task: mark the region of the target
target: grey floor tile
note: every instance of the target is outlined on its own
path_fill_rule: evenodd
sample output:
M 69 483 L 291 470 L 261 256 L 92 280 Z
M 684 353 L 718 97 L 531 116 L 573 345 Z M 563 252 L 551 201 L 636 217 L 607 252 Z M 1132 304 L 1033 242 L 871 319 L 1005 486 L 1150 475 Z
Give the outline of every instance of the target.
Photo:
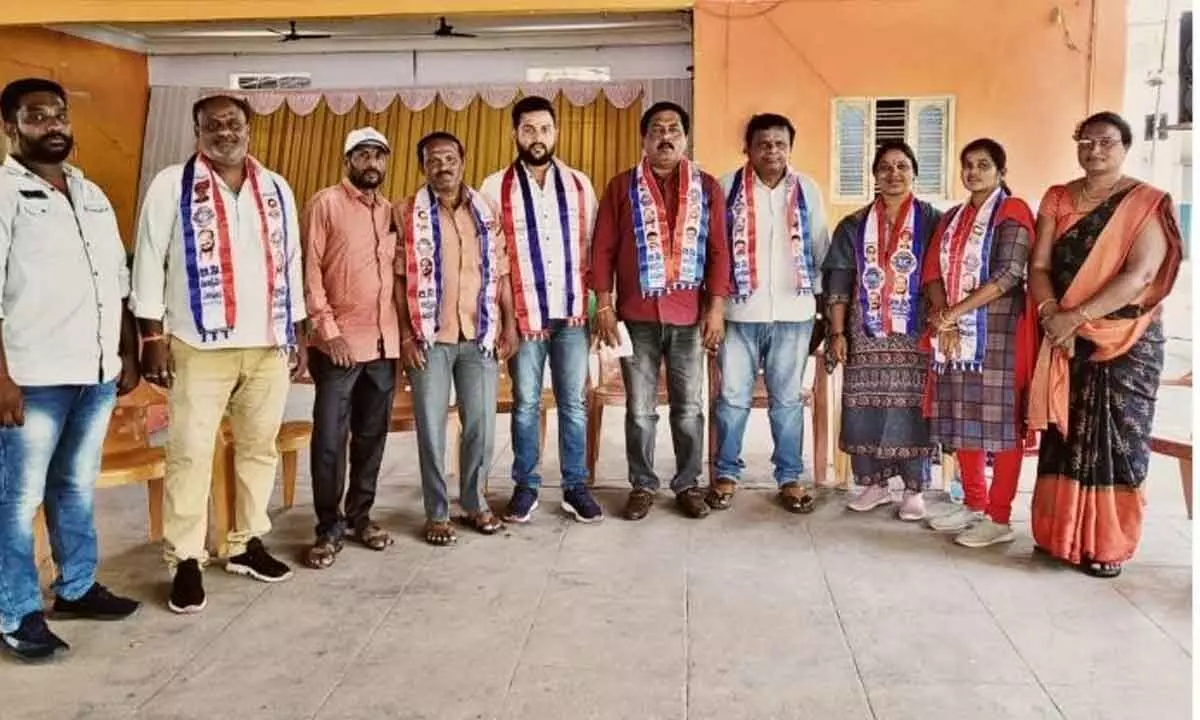
M 1124 574 L 1113 582 L 1114 589 L 1133 604 L 1174 641 L 1191 657 L 1192 651 L 1192 572 L 1190 567 L 1141 567 L 1138 571 Z
M 1188 720 L 1193 717 L 1191 709 L 1191 688 L 1189 684 L 1162 685 L 1156 683 L 1133 686 L 1128 685 L 1116 686 L 1105 683 L 1069 686 L 1049 685 L 1048 690 L 1068 720 Z
M 876 720 L 927 720 L 933 718 L 969 718 L 973 720 L 1061 720 L 1063 716 L 1042 688 L 1036 685 L 934 684 L 873 685 L 867 689 Z
M 181 669 L 173 680 L 140 709 L 143 715 L 154 718 L 187 717 L 201 707 L 213 717 L 258 717 L 265 713 L 275 717 L 308 718 L 337 683 L 341 669 L 351 661 L 394 602 L 392 597 L 351 594 L 342 589 L 293 587 L 283 584 L 270 587 L 262 602 L 255 603 L 222 633 L 213 643 Z
M 504 720 L 559 720 L 565 718 L 576 720 L 681 720 L 686 719 L 685 678 L 681 667 L 673 674 L 648 673 L 633 665 L 618 671 L 530 665 L 523 664 L 516 675 L 500 716 Z
M 1044 615 L 1033 612 L 1023 615 L 997 616 L 1004 630 L 1041 681 L 1046 684 L 1133 687 L 1143 684 L 1187 684 L 1191 677 L 1191 659 L 1177 643 L 1130 605 L 1120 614 L 1082 611 L 1054 612 Z M 1053 604 L 1053 599 L 1046 599 L 1045 604 Z
M 1019 685 L 1035 683 L 1035 677 L 990 616 L 982 610 L 969 610 L 950 615 L 914 610 L 906 613 L 890 611 L 871 615 L 851 615 L 843 617 L 846 633 L 866 686 L 921 683 L 942 684 L 963 684 L 986 683 Z

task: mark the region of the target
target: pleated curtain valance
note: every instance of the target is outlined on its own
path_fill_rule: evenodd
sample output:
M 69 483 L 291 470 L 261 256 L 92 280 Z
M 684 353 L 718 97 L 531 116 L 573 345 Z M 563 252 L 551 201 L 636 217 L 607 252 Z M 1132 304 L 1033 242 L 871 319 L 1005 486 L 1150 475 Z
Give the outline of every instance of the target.
M 368 89 L 255 90 L 203 89 L 202 96 L 224 94 L 245 98 L 256 114 L 267 115 L 275 112 L 286 103 L 291 112 L 301 116 L 312 114 L 322 99 L 333 114 L 343 115 L 351 111 L 360 101 L 369 113 L 382 113 L 397 100 L 410 110 L 421 111 L 439 99 L 449 109 L 459 111 L 465 109 L 478 97 L 491 107 L 498 109 L 507 107 L 519 96 L 541 96 L 553 101 L 560 94 L 573 106 L 589 106 L 602 93 L 613 107 L 624 109 L 641 97 L 645 86 L 643 81 L 602 83 L 528 83 L 509 85 L 380 88 Z

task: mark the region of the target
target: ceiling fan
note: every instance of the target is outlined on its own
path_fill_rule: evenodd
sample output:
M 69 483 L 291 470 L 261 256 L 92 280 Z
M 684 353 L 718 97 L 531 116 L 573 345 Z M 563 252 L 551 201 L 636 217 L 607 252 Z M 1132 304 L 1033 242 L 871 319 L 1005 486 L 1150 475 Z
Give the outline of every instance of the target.
M 453 26 L 448 24 L 445 15 L 439 18 L 438 27 L 434 30 L 432 34 L 437 37 L 449 37 L 472 38 L 477 38 L 476 34 L 458 32 L 453 29 Z
M 296 28 L 296 21 L 289 21 L 289 30 L 285 32 L 271 28 L 265 28 L 270 32 L 280 36 L 279 42 L 286 42 L 297 41 L 305 39 L 325 39 L 333 37 L 328 33 L 312 33 L 298 32 Z

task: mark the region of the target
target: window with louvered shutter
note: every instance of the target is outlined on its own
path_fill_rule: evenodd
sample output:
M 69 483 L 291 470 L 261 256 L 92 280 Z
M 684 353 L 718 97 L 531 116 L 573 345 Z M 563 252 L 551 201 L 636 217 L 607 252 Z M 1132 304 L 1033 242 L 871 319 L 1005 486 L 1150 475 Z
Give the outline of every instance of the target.
M 874 193 L 874 180 L 870 170 L 870 163 L 878 146 L 889 139 L 906 141 L 916 154 L 920 171 L 914 185 L 914 193 L 926 200 L 948 200 L 953 141 L 952 122 L 953 99 L 949 97 L 924 97 L 920 98 L 836 98 L 833 103 L 832 201 L 840 203 L 866 202 Z
M 949 102 L 946 98 L 910 101 L 908 109 L 908 141 L 917 157 L 920 173 L 914 182 L 914 191 L 918 196 L 930 198 L 946 198 L 949 194 L 948 176 L 949 170 L 948 158 L 951 153 L 949 145 Z
M 870 135 L 869 128 L 870 102 L 865 100 L 840 99 L 835 101 L 833 134 L 834 140 L 833 201 L 855 201 L 866 198 L 869 192 L 869 154 Z

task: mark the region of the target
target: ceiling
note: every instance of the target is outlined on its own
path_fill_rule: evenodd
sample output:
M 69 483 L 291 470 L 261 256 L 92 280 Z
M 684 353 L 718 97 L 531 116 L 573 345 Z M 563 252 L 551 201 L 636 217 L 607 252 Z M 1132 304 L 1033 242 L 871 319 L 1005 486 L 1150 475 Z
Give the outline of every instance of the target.
M 52 29 L 153 55 L 326 53 L 331 52 L 450 51 L 499 49 L 691 43 L 691 20 L 688 12 L 580 15 L 466 16 L 444 18 L 454 33 L 470 34 L 475 37 L 436 36 L 441 18 L 394 18 L 306 20 L 295 23 L 295 34 L 287 41 L 280 41 L 292 31 L 288 21 L 259 21 L 188 23 L 54 25 Z

